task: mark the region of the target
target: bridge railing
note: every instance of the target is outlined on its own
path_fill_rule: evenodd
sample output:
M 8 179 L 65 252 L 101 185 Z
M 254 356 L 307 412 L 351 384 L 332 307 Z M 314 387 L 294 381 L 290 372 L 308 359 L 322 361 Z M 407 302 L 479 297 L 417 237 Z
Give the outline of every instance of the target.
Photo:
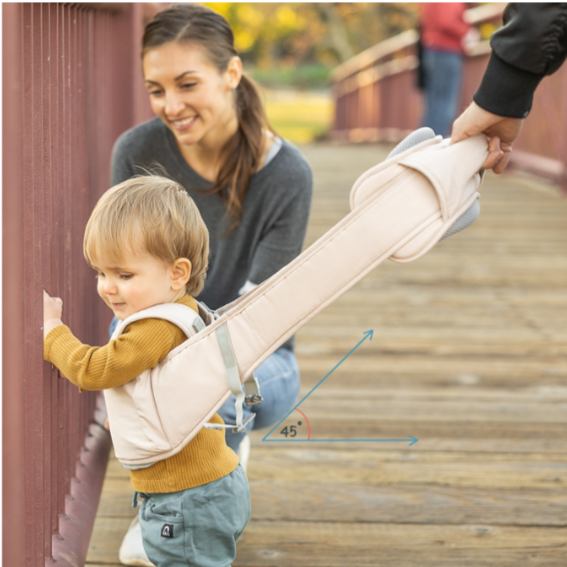
M 14 567 L 73 566 L 84 565 L 110 445 L 96 393 L 81 393 L 43 359 L 43 309 L 42 288 L 64 300 L 64 320 L 81 340 L 91 344 L 104 344 L 110 315 L 97 297 L 93 274 L 82 257 L 82 240 L 86 221 L 99 196 L 108 188 L 111 147 L 120 133 L 151 114 L 143 89 L 139 56 L 143 6 L 134 4 L 12 4 L 3 4 L 3 472 L 3 565 Z
M 332 73 L 335 113 L 331 135 L 332 139 L 355 142 L 398 141 L 419 126 L 422 114 L 423 96 L 417 85 L 416 70 L 418 66 L 417 49 L 418 31 L 409 30 L 401 34 L 384 41 L 359 54 L 337 67 Z M 567 64 L 559 72 L 544 79 L 536 92 L 533 108 L 514 146 L 512 166 L 549 178 L 567 188 L 567 85 Z M 466 56 L 462 88 L 461 111 L 467 107 L 483 76 L 490 54 L 489 40 L 485 38 Z M 470 23 L 485 32 L 500 26 L 504 4 L 492 4 L 470 9 L 464 15 Z

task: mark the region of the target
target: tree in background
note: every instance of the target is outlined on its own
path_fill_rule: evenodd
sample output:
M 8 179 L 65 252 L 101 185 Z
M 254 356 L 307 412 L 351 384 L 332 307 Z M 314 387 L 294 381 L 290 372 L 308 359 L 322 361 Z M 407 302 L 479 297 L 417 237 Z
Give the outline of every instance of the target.
M 205 3 L 210 7 L 223 15 L 229 22 L 234 30 L 236 48 L 243 61 L 256 69 L 256 74 L 290 71 L 301 79 L 300 68 L 320 69 L 318 73 L 326 78 L 326 74 L 330 69 L 351 57 L 383 40 L 416 26 L 418 5 L 414 3 Z M 286 76 L 284 82 L 291 78 Z
M 327 90 L 329 73 L 334 67 L 360 52 L 386 39 L 416 26 L 418 17 L 418 4 L 406 3 L 239 3 L 204 3 L 225 17 L 234 31 L 236 50 L 244 62 L 246 71 L 261 85 L 268 115 L 272 124 L 280 135 L 295 143 L 307 143 L 325 136 L 332 123 L 334 109 L 332 98 Z

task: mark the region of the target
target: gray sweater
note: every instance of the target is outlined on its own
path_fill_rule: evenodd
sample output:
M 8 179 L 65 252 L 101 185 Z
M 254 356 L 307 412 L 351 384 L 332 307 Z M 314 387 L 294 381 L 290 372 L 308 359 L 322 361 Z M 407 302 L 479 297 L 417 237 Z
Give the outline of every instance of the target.
M 225 206 L 218 194 L 208 195 L 199 190 L 210 186 L 211 182 L 204 179 L 190 167 L 178 149 L 173 135 L 158 117 L 122 133 L 114 147 L 112 157 L 112 186 L 138 174 L 144 174 L 148 170 L 160 174 L 159 166 L 184 187 L 195 201 L 210 232 L 210 258 L 205 287 L 198 299 L 214 310 L 237 298 L 241 287 L 248 281 L 258 284 L 270 277 L 297 256 L 301 251 L 306 231 L 312 195 L 312 175 L 310 167 L 297 148 L 285 140 L 275 157 L 252 177 L 245 200 L 241 223 L 234 231 L 225 235 Z

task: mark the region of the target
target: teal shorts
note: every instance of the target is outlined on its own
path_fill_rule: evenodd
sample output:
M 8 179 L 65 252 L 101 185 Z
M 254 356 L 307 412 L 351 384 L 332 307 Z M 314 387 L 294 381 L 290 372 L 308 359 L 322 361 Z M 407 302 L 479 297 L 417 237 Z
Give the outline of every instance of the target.
M 170 493 L 139 494 L 144 499 L 139 514 L 144 546 L 149 559 L 158 567 L 229 567 L 236 556 L 236 543 L 244 530 L 250 518 L 251 509 L 249 488 L 246 474 L 239 464 L 234 471 L 225 477 L 204 485 L 178 492 Z

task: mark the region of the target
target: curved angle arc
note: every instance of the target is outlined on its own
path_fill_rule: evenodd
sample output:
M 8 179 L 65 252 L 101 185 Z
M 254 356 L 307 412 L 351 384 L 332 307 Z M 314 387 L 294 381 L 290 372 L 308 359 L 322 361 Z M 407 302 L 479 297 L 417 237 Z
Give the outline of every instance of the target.
M 298 411 L 304 417 L 308 427 L 308 436 L 307 440 L 310 440 L 311 434 L 311 430 L 310 426 L 309 421 L 306 416 L 302 411 L 297 408 L 295 408 L 297 412 Z

